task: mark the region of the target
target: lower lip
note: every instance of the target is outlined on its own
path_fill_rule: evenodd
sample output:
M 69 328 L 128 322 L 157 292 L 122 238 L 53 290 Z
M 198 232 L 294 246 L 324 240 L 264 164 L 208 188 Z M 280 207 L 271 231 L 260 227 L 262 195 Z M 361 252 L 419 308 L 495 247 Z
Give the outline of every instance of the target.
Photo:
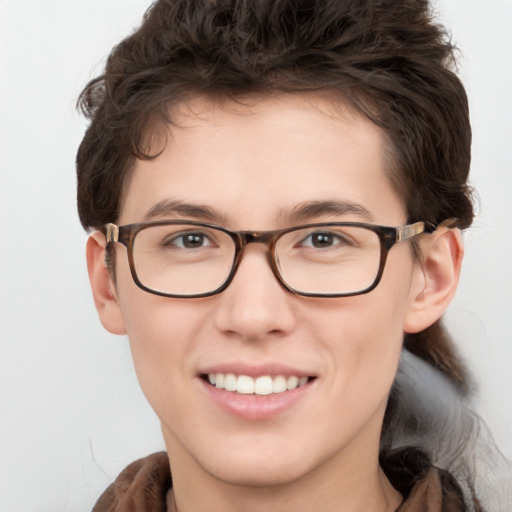
M 239 417 L 250 420 L 261 420 L 270 418 L 278 415 L 289 409 L 308 394 L 316 379 L 310 380 L 307 384 L 285 392 L 267 395 L 241 394 L 217 388 L 200 378 L 203 388 L 216 405 L 225 411 Z

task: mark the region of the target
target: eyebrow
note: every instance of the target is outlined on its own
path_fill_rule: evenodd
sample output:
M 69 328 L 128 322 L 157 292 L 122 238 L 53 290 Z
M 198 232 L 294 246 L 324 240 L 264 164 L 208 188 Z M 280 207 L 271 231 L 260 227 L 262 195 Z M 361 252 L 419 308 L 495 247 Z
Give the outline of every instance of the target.
M 285 222 L 291 223 L 296 222 L 303 222 L 318 217 L 327 215 L 334 216 L 342 216 L 352 214 L 362 217 L 365 220 L 372 221 L 373 217 L 369 211 L 363 206 L 359 204 L 346 201 L 336 200 L 324 200 L 320 201 L 310 201 L 302 202 L 289 211 L 282 210 L 278 216 Z M 222 225 L 227 225 L 227 217 L 223 214 L 215 210 L 208 205 L 187 203 L 180 200 L 166 199 L 157 203 L 148 210 L 144 216 L 144 221 L 149 221 L 159 218 L 168 218 L 176 215 L 182 217 L 208 221 Z
M 320 201 L 309 201 L 300 203 L 288 212 L 281 212 L 281 217 L 288 222 L 301 222 L 309 219 L 326 215 L 337 216 L 341 216 L 353 214 L 363 218 L 365 220 L 372 221 L 373 217 L 369 210 L 360 204 L 339 200 L 324 200 Z
M 186 203 L 180 200 L 166 199 L 157 203 L 148 210 L 144 216 L 144 221 L 149 221 L 157 218 L 168 217 L 177 215 L 183 217 L 209 221 L 224 224 L 226 223 L 226 217 L 222 214 L 216 211 L 207 205 Z

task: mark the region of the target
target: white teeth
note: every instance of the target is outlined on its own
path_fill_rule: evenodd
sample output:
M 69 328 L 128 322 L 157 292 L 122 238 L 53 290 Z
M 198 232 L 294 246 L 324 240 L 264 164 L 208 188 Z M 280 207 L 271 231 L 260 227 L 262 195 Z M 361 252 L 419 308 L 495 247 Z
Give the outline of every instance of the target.
M 237 392 L 243 394 L 254 394 L 255 388 L 255 382 L 253 378 L 244 375 L 240 375 L 237 380 Z
M 237 377 L 233 374 L 226 374 L 224 380 L 224 389 L 228 390 L 229 391 L 236 391 L 237 389 Z
M 279 393 L 283 392 L 287 390 L 286 385 L 286 379 L 282 376 L 278 376 L 273 379 L 272 384 L 272 392 L 275 393 Z
M 269 376 L 263 376 L 257 378 L 255 382 L 255 394 L 260 395 L 268 395 L 272 393 L 272 386 L 273 388 L 272 378 Z
M 255 379 L 246 375 L 241 375 L 237 376 L 231 373 L 226 374 L 219 373 L 207 375 L 210 384 L 220 389 L 226 389 L 227 391 L 236 392 L 240 394 L 246 394 L 267 395 L 280 393 L 293 390 L 308 383 L 308 377 L 304 377 L 290 376 L 287 378 L 281 375 L 274 377 L 268 376 L 260 376 Z
M 287 390 L 291 390 L 295 389 L 298 385 L 299 381 L 298 377 L 294 376 L 292 376 L 287 379 L 286 384 Z

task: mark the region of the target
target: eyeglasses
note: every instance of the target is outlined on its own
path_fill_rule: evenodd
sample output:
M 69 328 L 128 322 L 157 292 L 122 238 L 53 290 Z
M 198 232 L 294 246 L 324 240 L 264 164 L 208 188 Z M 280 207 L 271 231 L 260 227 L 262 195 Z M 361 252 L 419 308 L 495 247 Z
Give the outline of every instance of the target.
M 251 243 L 262 243 L 267 245 L 267 259 L 274 275 L 285 288 L 294 294 L 311 297 L 343 297 L 368 293 L 377 286 L 382 276 L 388 252 L 397 243 L 411 239 L 424 232 L 432 233 L 436 226 L 422 222 L 396 227 L 391 227 L 352 222 L 337 222 L 302 225 L 274 231 L 231 231 L 220 226 L 200 222 L 175 220 L 133 224 L 121 226 L 109 223 L 106 227 L 107 244 L 118 242 L 127 248 L 130 269 L 133 280 L 142 290 L 162 296 L 180 298 L 196 298 L 210 296 L 224 291 L 233 279 L 240 264 L 245 246 Z

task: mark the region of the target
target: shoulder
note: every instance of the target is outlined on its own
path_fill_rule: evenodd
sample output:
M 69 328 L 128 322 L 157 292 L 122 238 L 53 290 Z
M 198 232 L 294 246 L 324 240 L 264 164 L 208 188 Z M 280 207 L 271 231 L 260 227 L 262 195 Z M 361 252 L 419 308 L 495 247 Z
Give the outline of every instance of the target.
M 166 508 L 166 495 L 172 484 L 168 457 L 166 452 L 159 452 L 138 460 L 132 463 L 123 470 L 113 484 L 109 486 L 96 503 L 93 512 L 165 512 Z

